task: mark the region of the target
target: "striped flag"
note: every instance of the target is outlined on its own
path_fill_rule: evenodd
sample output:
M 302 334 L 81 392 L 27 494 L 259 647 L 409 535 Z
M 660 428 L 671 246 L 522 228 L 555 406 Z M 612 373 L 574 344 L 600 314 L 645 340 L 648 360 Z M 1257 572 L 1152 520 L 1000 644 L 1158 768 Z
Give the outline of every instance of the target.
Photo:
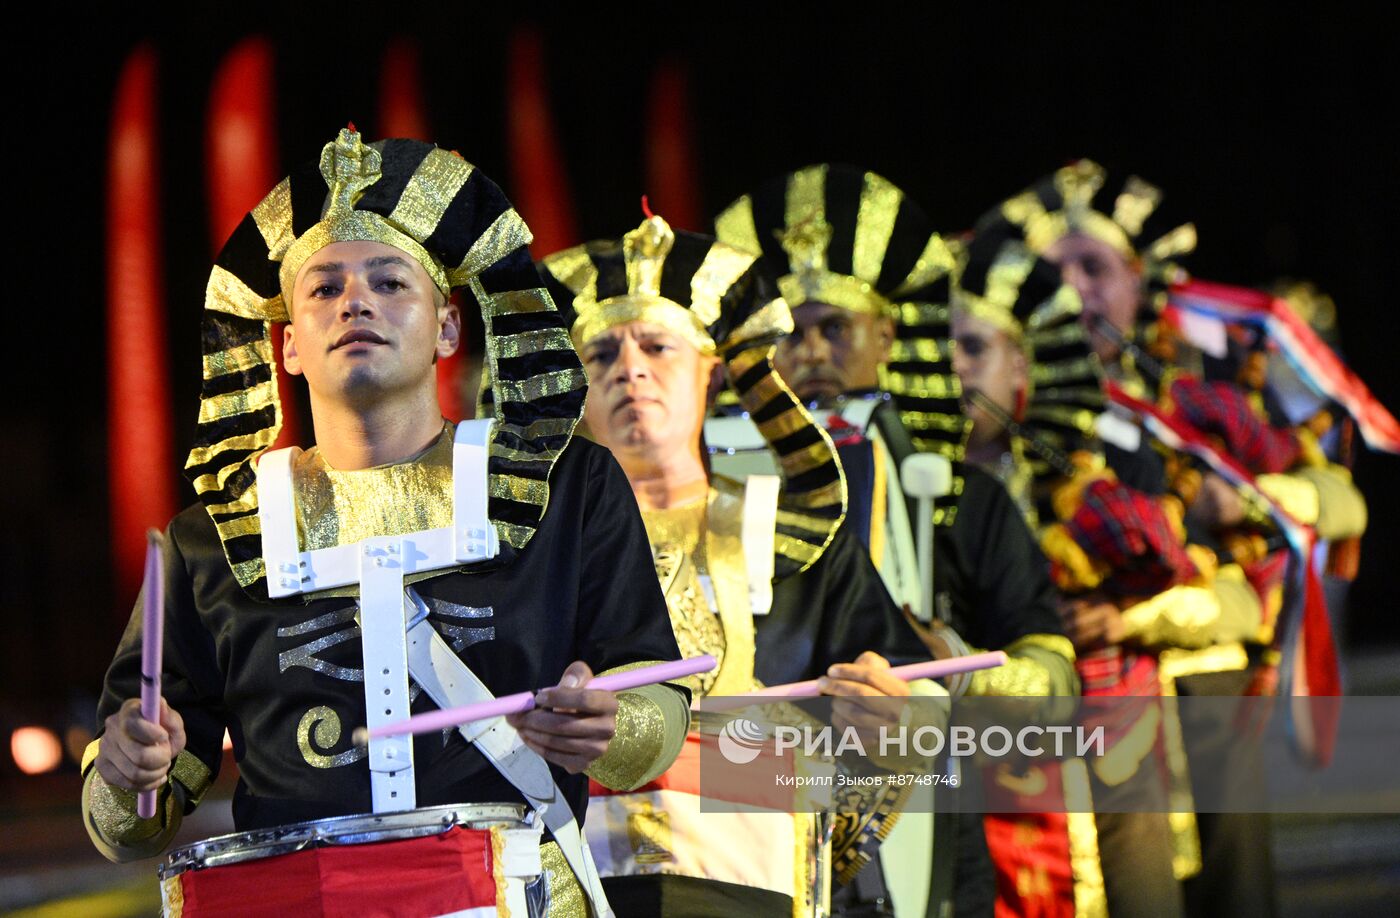
M 1400 454 L 1400 423 L 1374 396 L 1363 382 L 1282 299 L 1261 291 L 1200 280 L 1191 280 L 1171 286 L 1168 306 L 1187 314 L 1210 317 L 1229 324 L 1247 324 L 1261 327 L 1313 391 L 1342 405 L 1356 421 L 1366 441 L 1372 448 Z

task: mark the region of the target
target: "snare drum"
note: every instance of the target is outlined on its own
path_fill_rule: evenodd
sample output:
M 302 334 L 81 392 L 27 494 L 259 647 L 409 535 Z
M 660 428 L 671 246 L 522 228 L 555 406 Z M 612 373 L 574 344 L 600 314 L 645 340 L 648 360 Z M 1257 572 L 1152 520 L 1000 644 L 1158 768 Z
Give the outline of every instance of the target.
M 673 765 L 655 781 L 630 791 L 617 792 L 591 782 L 585 833 L 601 877 L 614 880 L 653 877 L 682 877 L 760 891 L 766 902 L 772 893 L 790 900 L 793 915 L 817 916 L 830 914 L 830 837 L 826 813 L 812 813 L 792 787 L 774 787 L 773 777 L 798 760 L 791 756 L 779 761 L 768 748 L 744 765 L 726 765 L 717 738 L 734 716 L 693 710 L 691 732 Z M 758 901 L 739 892 L 734 900 L 740 911 Z M 702 793 L 701 759 L 710 771 Z M 819 771 L 821 765 L 803 758 L 802 765 Z
M 508 804 L 463 804 L 392 813 L 340 817 L 216 837 L 175 850 L 159 869 L 165 916 L 352 915 L 414 916 L 445 915 L 490 916 L 505 914 L 538 918 L 544 898 L 539 848 L 542 825 L 525 820 L 525 806 Z

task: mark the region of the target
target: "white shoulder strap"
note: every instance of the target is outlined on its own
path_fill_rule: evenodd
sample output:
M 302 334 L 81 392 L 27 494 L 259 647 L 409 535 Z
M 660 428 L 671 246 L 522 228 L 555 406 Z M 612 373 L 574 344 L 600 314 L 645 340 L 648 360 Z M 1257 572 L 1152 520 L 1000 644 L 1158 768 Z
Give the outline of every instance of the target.
M 917 499 L 917 550 L 920 580 L 920 603 L 915 612 L 921 621 L 932 622 L 934 614 L 933 584 L 934 538 L 932 519 L 934 499 L 948 495 L 952 488 L 951 466 L 947 458 L 930 453 L 914 453 L 904 458 L 900 470 L 900 480 L 906 495 Z
M 410 712 L 409 673 L 403 592 L 405 540 L 400 537 L 365 538 L 358 546 L 360 596 L 358 605 L 364 672 L 364 687 L 368 728 L 382 726 L 407 717 Z M 375 813 L 408 810 L 417 807 L 412 737 L 390 736 L 370 739 L 367 759 L 371 778 L 372 806 Z
M 1142 433 L 1141 429 L 1134 421 L 1127 419 L 1112 411 L 1106 411 L 1095 417 L 1095 431 L 1101 440 L 1118 447 L 1127 452 L 1136 452 L 1141 445 Z
M 265 452 L 257 464 L 256 475 L 259 519 L 269 594 L 273 599 L 301 593 L 301 562 L 295 513 L 295 503 L 292 467 L 301 450 L 296 446 Z
M 275 599 L 360 583 L 360 561 L 357 545 L 342 545 L 305 552 L 300 551 L 297 533 L 293 468 L 300 449 L 291 448 L 265 453 L 257 469 L 259 515 L 270 597 Z M 489 452 L 493 421 L 488 419 L 458 423 L 453 448 L 453 526 L 403 535 L 407 549 L 403 557 L 405 576 L 488 559 L 499 553 L 499 538 L 489 519 Z
M 453 450 L 453 539 L 456 562 L 471 562 L 495 556 L 499 550 L 496 532 L 488 518 L 488 471 L 489 451 L 494 419 L 487 418 L 460 422 L 456 428 Z
M 921 608 L 921 587 L 917 545 L 908 512 L 908 506 L 898 467 L 878 428 L 873 426 L 869 431 L 874 461 L 878 463 L 884 483 L 885 500 L 883 509 L 885 541 L 882 557 L 876 559 L 877 569 L 891 595 L 900 604 L 916 610 Z
M 767 615 L 771 610 L 773 596 L 772 581 L 775 565 L 774 555 L 779 494 L 781 489 L 781 480 L 778 476 L 754 474 L 745 479 L 744 502 L 741 537 L 748 578 L 750 606 L 754 615 Z

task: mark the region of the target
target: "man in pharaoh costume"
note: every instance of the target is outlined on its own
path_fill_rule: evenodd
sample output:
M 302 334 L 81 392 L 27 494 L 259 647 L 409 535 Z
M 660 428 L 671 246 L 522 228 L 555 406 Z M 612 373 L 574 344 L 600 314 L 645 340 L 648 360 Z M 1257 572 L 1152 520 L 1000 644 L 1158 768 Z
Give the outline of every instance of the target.
M 1119 415 L 1165 436 L 1172 427 L 1192 442 L 1192 449 L 1170 448 L 1140 429 L 1110 424 L 1105 457 L 1120 479 L 1150 494 L 1173 494 L 1182 502 L 1191 542 L 1218 550 L 1223 561 L 1213 587 L 1220 608 L 1212 644 L 1192 651 L 1189 644 L 1159 655 L 1163 688 L 1185 695 L 1270 693 L 1281 669 L 1289 680 L 1295 664 L 1279 655 L 1289 628 L 1309 634 L 1296 664 L 1310 692 L 1339 693 L 1330 634 L 1306 584 L 1312 568 L 1305 547 L 1280 546 L 1282 530 L 1296 521 L 1322 538 L 1346 540 L 1359 534 L 1365 525 L 1365 506 L 1344 468 L 1328 463 L 1316 446 L 1316 423 L 1275 429 L 1262 412 L 1262 404 L 1234 381 L 1203 381 L 1200 360 L 1162 319 L 1168 289 L 1187 278 L 1176 261 L 1196 248 L 1195 227 L 1169 219 L 1160 189 L 1134 176 L 1116 182 L 1098 165 L 1085 159 L 1063 168 L 1002 204 L 987 220 L 1020 224 L 1030 249 L 1055 263 L 1083 300 L 1083 319 L 1110 381 L 1108 391 Z M 1189 832 L 1178 833 L 1178 876 L 1186 876 L 1186 910 L 1192 914 L 1272 914 L 1276 911 L 1267 818 L 1255 813 L 1200 814 L 1199 862 Z M 1238 775 L 1234 788 L 1246 797 L 1259 763 L 1232 761 L 1229 722 L 1187 730 L 1187 760 L 1199 793 L 1202 774 Z M 1070 630 L 1084 638 L 1122 634 L 1121 611 L 1108 602 L 1072 605 Z M 1288 579 L 1296 608 L 1285 627 L 1278 627 Z
M 671 229 L 661 217 L 651 216 L 620 240 L 598 240 L 545 258 L 544 274 L 569 323 L 589 377 L 587 432 L 618 457 L 640 506 L 677 639 L 687 654 L 711 653 L 721 660 L 717 671 L 690 683 L 696 695 L 735 695 L 772 685 L 818 678 L 822 693 L 836 697 L 836 719 L 865 727 L 889 721 L 889 708 L 866 710 L 860 699 L 947 694 L 933 682 L 906 683 L 888 673 L 890 663 L 926 658 L 928 653 L 886 593 L 859 541 L 841 525 L 845 501 L 844 483 L 831 442 L 771 368 L 772 341 L 791 331 L 791 314 L 754 255 L 700 235 Z M 638 915 L 807 914 L 824 896 L 809 865 L 811 827 L 803 815 L 701 813 L 694 786 L 686 787 L 685 752 L 674 770 L 635 794 L 598 794 L 591 805 L 588 832 L 610 895 L 621 912 Z M 776 455 L 780 476 L 752 476 L 741 482 L 710 473 L 701 431 L 708 405 L 726 377 Z M 838 884 L 857 876 L 893 823 L 905 791 L 886 788 L 837 815 L 830 868 Z
M 843 443 L 840 454 L 851 482 L 851 513 L 892 594 L 920 620 L 921 630 L 935 653 L 965 653 L 970 646 L 1008 651 L 1010 665 L 976 674 L 954 689 L 972 696 L 1062 697 L 1079 693 L 1072 647 L 1062 633 L 1044 558 L 1005 489 L 990 476 L 961 462 L 967 427 L 947 349 L 946 288 L 956 249 L 935 232 L 920 207 L 882 176 L 850 167 L 822 164 L 789 173 L 731 204 L 715 221 L 719 239 L 765 256 L 781 267 L 780 289 L 793 311 L 795 330 L 778 344 L 774 364 L 799 397 L 813 406 Z M 937 818 L 934 875 L 924 896 L 935 905 L 952 901 L 957 914 L 991 913 L 994 882 L 980 815 L 943 809 Z M 909 458 L 922 450 L 951 459 L 951 482 L 942 501 L 914 501 L 911 495 L 931 496 L 932 488 Z M 932 539 L 914 540 L 909 531 L 931 523 Z M 724 446 L 717 428 L 710 447 Z
M 1158 696 L 1158 653 L 1166 648 L 1205 648 L 1214 642 L 1222 609 L 1214 587 L 1216 564 L 1211 551 L 1186 544 L 1182 506 L 1174 496 L 1151 496 L 1121 482 L 1108 466 L 1096 430 L 1108 426 L 1097 358 L 1090 351 L 1079 296 L 1054 266 L 1030 253 L 1016 225 L 986 220 L 971 244 L 952 291 L 954 358 L 973 423 L 967 458 L 1003 479 L 1041 540 L 1070 623 L 1080 625 L 1080 608 L 1110 606 L 1116 613 L 1103 631 L 1073 628 L 1085 696 Z M 1061 827 L 1053 814 L 988 822 L 1000 832 L 1035 822 L 1064 841 L 1044 862 L 1052 878 L 1067 879 L 1074 865 L 1073 896 L 1067 883 L 1050 883 L 1057 905 L 1036 910 L 1046 914 L 1181 914 L 1183 902 L 1173 865 L 1176 856 L 1169 796 L 1170 778 L 1160 765 L 1184 756 L 1176 731 L 1159 704 L 1143 701 L 1134 716 L 1109 724 L 1109 752 L 1087 764 L 1074 762 L 1064 773 L 1066 800 L 1092 798 L 1097 816 L 1071 811 Z M 999 893 L 1017 914 L 1027 911 L 1023 890 L 1003 870 Z M 1098 849 L 1102 858 L 1097 890 L 1080 868 Z M 1010 850 L 998 866 L 1016 861 Z
M 530 232 L 495 184 L 456 154 L 410 139 L 365 144 L 351 127 L 277 187 L 244 219 L 225 245 L 209 277 L 203 324 L 204 376 L 198 437 L 185 469 L 202 502 L 177 515 L 164 536 L 164 699 L 158 724 L 140 717 L 141 617 L 134 616 L 111 665 L 98 711 L 103 727 L 84 760 L 84 818 L 95 845 L 114 861 L 153 855 L 163 849 L 216 777 L 226 729 L 240 768 L 232 815 L 238 831 L 267 839 L 298 823 L 371 813 L 376 833 L 427 810 L 431 837 L 335 848 L 318 869 L 315 850 L 167 876 L 163 889 L 170 913 L 239 904 L 276 912 L 329 907 L 298 878 L 328 874 L 332 860 L 353 879 L 338 907 L 417 916 L 493 904 L 514 914 L 610 914 L 581 828 L 589 780 L 644 782 L 670 765 L 688 726 L 687 692 L 667 683 L 618 694 L 586 687 L 593 675 L 678 656 L 628 481 L 607 451 L 573 435 L 585 402 L 586 380 L 562 320 L 529 257 Z M 441 418 L 433 364 L 459 346 L 460 316 L 448 297 L 464 287 L 483 310 L 498 418 L 454 424 Z M 349 728 L 539 688 L 536 710 L 409 739 L 389 736 L 352 745 Z M 308 385 L 317 445 L 264 454 L 281 426 L 270 335 L 273 322 L 286 322 L 282 359 Z M 512 804 L 528 845 L 492 827 L 483 851 L 458 844 L 476 804 Z M 135 791 L 159 793 L 155 818 L 138 818 Z M 464 878 L 484 870 L 484 899 L 463 899 Z M 517 880 L 544 873 L 527 893 Z
M 987 219 L 1021 224 L 1030 248 L 1060 266 L 1064 279 L 1082 295 L 1084 320 L 1108 377 L 1130 395 L 1161 403 L 1173 414 L 1211 436 L 1223 447 L 1243 446 L 1239 457 L 1258 474 L 1289 473 L 1296 483 L 1261 481 L 1266 490 L 1311 489 L 1311 496 L 1291 498 L 1300 522 L 1321 527 L 1323 536 L 1343 538 L 1364 524 L 1364 510 L 1345 470 L 1324 461 L 1315 441 L 1322 418 L 1307 418 L 1295 428 L 1273 432 L 1255 426 L 1247 416 L 1232 413 L 1240 393 L 1247 395 L 1253 419 L 1267 421 L 1262 402 L 1263 374 L 1257 352 L 1229 363 L 1240 387 L 1201 382 L 1201 376 L 1220 376 L 1220 368 L 1203 374 L 1204 355 L 1187 346 L 1164 312 L 1169 288 L 1187 277 L 1178 260 L 1196 248 L 1194 225 L 1175 221 L 1161 207 L 1163 192 L 1134 175 L 1118 184 L 1099 165 L 1085 159 L 1061 169 L 1004 203 Z M 1162 454 L 1148 438 L 1141 438 L 1129 462 L 1118 444 L 1106 443 L 1107 454 L 1122 478 L 1137 478 L 1144 490 L 1161 491 L 1173 484 L 1188 498 L 1191 515 L 1207 528 L 1228 528 L 1244 512 L 1232 488 L 1216 474 L 1186 475 L 1179 486 L 1167 472 Z

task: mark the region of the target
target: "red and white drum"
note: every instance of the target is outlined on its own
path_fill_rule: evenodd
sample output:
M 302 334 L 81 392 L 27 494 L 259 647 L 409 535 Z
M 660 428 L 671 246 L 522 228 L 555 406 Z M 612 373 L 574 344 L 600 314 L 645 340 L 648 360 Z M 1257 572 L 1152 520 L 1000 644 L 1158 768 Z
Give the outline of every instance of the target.
M 692 730 L 674 764 L 658 779 L 633 791 L 617 792 L 592 782 L 585 833 L 601 876 L 606 878 L 663 874 L 709 880 L 776 893 L 794 900 L 793 914 L 824 915 L 828 913 L 830 882 L 830 835 L 824 815 L 808 813 L 791 788 L 774 789 L 774 781 L 761 782 L 757 776 L 792 771 L 793 756 L 779 761 L 768 748 L 757 754 L 758 762 L 731 766 L 717 750 L 717 735 L 733 717 L 692 711 Z M 700 775 L 702 747 L 706 747 L 705 768 L 712 771 L 702 796 Z
M 333 818 L 217 837 L 175 850 L 159 871 L 166 917 L 288 915 L 345 916 L 540 916 L 546 899 L 539 852 L 541 827 L 527 823 L 524 806 L 508 804 L 472 804 L 419 809 L 405 812 Z

